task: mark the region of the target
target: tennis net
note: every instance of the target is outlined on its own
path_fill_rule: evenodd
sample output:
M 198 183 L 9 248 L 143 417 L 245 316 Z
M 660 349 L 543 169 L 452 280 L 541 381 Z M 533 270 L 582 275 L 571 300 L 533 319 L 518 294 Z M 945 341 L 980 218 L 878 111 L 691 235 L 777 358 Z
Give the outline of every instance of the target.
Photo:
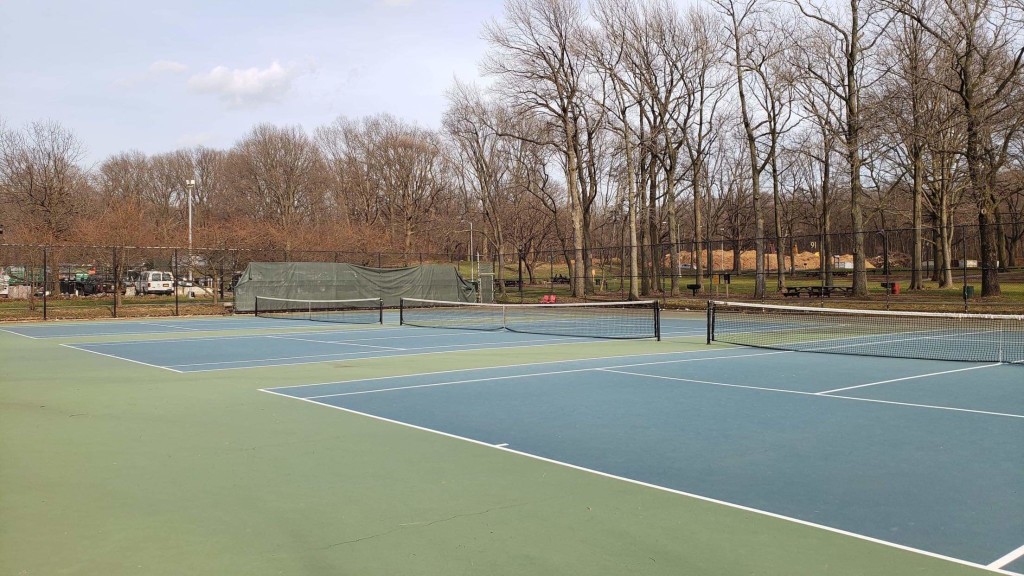
M 882 311 L 803 307 L 711 301 L 708 306 L 708 342 L 720 342 L 774 349 L 888 357 L 980 362 L 1024 363 L 1024 315 L 996 315 Z
M 660 340 L 660 315 L 657 301 L 544 304 L 488 304 L 453 302 L 403 298 L 401 302 L 401 324 L 424 327 L 482 330 L 505 330 L 516 332 L 550 335 L 621 339 L 637 339 L 654 338 Z
M 362 299 L 328 300 L 292 299 L 255 296 L 255 313 L 256 317 L 306 320 L 343 323 L 383 323 L 383 303 L 380 298 Z

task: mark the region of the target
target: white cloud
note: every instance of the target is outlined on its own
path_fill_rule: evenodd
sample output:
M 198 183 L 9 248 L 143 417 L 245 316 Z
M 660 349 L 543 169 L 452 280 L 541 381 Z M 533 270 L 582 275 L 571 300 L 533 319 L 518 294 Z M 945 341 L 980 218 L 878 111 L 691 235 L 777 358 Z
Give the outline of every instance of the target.
M 194 75 L 188 81 L 188 87 L 195 92 L 201 93 L 214 94 L 232 106 L 236 107 L 280 101 L 290 89 L 293 81 L 304 72 L 294 65 L 283 66 L 275 60 L 268 68 L 233 69 L 223 66 L 218 66 L 206 73 Z
M 161 60 L 150 65 L 149 69 L 150 71 L 159 73 L 161 72 L 180 73 L 184 72 L 188 70 L 188 65 L 173 61 Z

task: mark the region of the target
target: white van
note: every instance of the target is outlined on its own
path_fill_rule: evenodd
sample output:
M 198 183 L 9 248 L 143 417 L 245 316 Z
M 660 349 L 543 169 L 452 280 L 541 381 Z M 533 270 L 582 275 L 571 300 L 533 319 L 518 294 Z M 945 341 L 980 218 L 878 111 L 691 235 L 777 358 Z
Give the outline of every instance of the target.
M 170 272 L 164 271 L 145 271 L 138 273 L 138 277 L 134 279 L 133 285 L 137 294 L 162 294 L 169 295 L 173 294 L 174 288 L 174 277 Z

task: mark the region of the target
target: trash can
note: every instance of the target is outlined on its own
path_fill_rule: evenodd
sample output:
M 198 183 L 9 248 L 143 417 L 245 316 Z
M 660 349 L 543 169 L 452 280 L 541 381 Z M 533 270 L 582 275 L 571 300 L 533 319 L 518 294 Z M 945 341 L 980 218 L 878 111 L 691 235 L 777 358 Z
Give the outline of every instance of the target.
M 898 283 L 894 282 L 890 284 L 890 290 L 892 295 L 899 295 L 900 291 L 900 287 Z
M 964 298 L 973 298 L 974 296 L 974 286 L 972 285 L 968 285 L 963 287 Z

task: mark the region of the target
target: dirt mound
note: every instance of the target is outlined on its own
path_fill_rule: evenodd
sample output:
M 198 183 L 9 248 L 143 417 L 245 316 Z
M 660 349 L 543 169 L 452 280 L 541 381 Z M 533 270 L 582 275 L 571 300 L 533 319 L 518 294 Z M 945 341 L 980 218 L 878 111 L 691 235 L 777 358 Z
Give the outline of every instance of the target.
M 786 269 L 805 270 L 817 270 L 820 265 L 820 254 L 816 252 L 798 252 L 784 257 L 784 265 Z M 732 251 L 713 250 L 711 254 L 715 270 L 733 270 L 734 255 Z M 752 250 L 740 252 L 741 270 L 752 270 L 756 268 L 756 253 Z M 834 255 L 835 262 L 840 263 L 835 268 L 852 268 L 853 254 Z M 777 258 L 775 253 L 765 254 L 765 268 L 769 270 L 777 269 Z M 687 253 L 680 253 L 680 262 L 685 265 L 692 265 L 691 254 Z M 872 269 L 876 266 L 869 261 L 865 263 L 867 269 Z M 705 265 L 707 261 L 707 254 L 703 255 Z

